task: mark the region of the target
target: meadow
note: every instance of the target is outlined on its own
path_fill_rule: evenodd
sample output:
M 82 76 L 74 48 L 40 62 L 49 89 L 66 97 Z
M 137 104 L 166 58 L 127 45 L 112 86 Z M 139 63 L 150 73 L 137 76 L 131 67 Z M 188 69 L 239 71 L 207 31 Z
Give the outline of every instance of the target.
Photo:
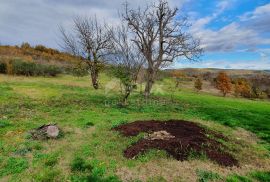
M 67 75 L 62 75 L 53 78 L 39 77 L 25 77 L 0 75 L 0 181 L 212 181 L 269 181 L 270 161 L 269 157 L 270 143 L 270 102 L 266 100 L 251 100 L 239 98 L 226 98 L 188 89 L 174 88 L 174 83 L 169 77 L 157 82 L 154 89 L 152 98 L 146 102 L 141 95 L 139 87 L 130 97 L 129 105 L 121 108 L 117 103 L 119 96 L 119 82 L 102 73 L 100 82 L 102 88 L 98 90 L 92 89 L 89 77 L 75 77 Z M 174 119 L 181 119 L 199 123 L 210 129 L 221 132 L 230 139 L 230 142 L 223 141 L 230 149 L 240 164 L 240 167 L 225 168 L 199 156 L 191 156 L 188 161 L 178 161 L 167 155 L 164 151 L 152 150 L 134 159 L 127 160 L 123 155 L 123 150 L 144 135 L 126 138 L 111 129 L 121 124 L 139 120 L 149 120 L 151 119 L 161 120 Z M 61 129 L 63 133 L 59 139 L 42 141 L 32 140 L 29 134 L 30 130 L 49 123 L 56 123 Z

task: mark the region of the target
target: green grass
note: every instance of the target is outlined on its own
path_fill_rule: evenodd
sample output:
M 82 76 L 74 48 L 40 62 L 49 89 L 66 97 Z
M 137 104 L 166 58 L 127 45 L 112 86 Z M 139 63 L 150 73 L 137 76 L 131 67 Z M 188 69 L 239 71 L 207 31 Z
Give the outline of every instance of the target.
M 263 182 L 269 182 L 270 180 L 270 172 L 262 172 L 256 171 L 258 172 L 254 172 L 250 174 L 250 176 L 258 181 Z
M 186 90 L 169 92 L 171 81 L 165 80 L 157 83 L 157 85 L 163 84 L 164 93 L 156 93 L 154 98 L 146 104 L 137 91 L 130 97 L 130 105 L 124 109 L 116 105 L 118 98 L 118 87 L 105 94 L 105 85 L 111 79 L 103 74 L 101 80 L 102 89 L 95 91 L 90 86 L 89 77 L 77 78 L 70 76 L 61 76 L 57 78 L 46 78 L 8 77 L 0 74 L 0 179 L 7 176 L 10 181 L 23 181 L 31 179 L 35 181 L 89 181 L 93 180 L 108 181 L 120 181 L 115 175 L 117 169 L 124 167 L 131 169 L 152 161 L 158 163 L 162 159 L 173 160 L 162 151 L 153 150 L 133 160 L 128 160 L 123 157 L 122 152 L 128 146 L 138 140 L 141 136 L 126 138 L 111 130 L 111 128 L 130 121 L 142 119 L 156 119 L 160 120 L 171 119 L 183 119 L 215 122 L 232 127 L 242 127 L 254 133 L 263 140 L 264 146 L 270 148 L 270 103 L 265 101 L 256 101 L 241 99 L 219 97 L 201 93 L 201 94 Z M 57 123 L 63 130 L 64 136 L 57 140 L 45 141 L 34 141 L 28 138 L 28 131 L 47 123 Z M 266 174 L 254 173 L 255 178 L 268 179 Z M 164 179 L 158 176 L 148 180 Z M 202 174 L 204 178 L 209 178 L 210 174 Z M 76 156 L 81 158 L 77 161 Z
M 197 170 L 196 172 L 198 177 L 198 181 L 201 182 L 207 182 L 211 181 L 218 180 L 222 179 L 220 175 L 216 173 L 209 171 L 201 170 Z

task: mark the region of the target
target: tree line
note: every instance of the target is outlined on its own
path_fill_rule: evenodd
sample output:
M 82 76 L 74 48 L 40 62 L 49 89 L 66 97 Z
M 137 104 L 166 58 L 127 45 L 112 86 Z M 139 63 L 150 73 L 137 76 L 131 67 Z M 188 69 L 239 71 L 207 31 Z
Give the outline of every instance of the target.
M 243 76 L 234 78 L 230 76 L 225 72 L 221 71 L 215 74 L 209 72 L 202 74 L 197 75 L 195 74 L 188 77 L 185 73 L 178 71 L 171 71 L 171 77 L 173 77 L 175 81 L 175 86 L 177 89 L 182 81 L 193 81 L 195 77 L 194 87 L 197 91 L 201 91 L 203 86 L 204 81 L 208 81 L 217 89 L 221 92 L 224 97 L 230 93 L 236 97 L 255 98 L 262 98 L 260 99 L 270 98 L 270 86 L 269 88 L 270 79 L 269 75 L 260 74 L 254 75 L 250 77 L 246 76 L 247 78 Z

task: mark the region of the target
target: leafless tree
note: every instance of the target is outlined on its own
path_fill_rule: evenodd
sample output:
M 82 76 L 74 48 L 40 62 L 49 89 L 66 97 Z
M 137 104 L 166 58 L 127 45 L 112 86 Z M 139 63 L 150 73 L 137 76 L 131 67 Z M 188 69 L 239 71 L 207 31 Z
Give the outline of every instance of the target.
M 122 104 L 126 105 L 127 103 L 128 98 L 135 87 L 136 89 L 136 83 L 138 75 L 142 66 L 145 62 L 145 58 L 144 57 L 138 49 L 136 45 L 130 39 L 127 26 L 122 25 L 112 30 L 113 47 L 109 59 L 111 62 L 115 67 L 115 68 L 113 72 L 116 77 L 119 78 L 124 87 L 123 97 L 122 100 Z
M 186 30 L 188 29 L 189 25 L 186 18 L 180 18 L 177 8 L 172 9 L 166 0 L 160 0 L 157 5 L 153 4 L 143 9 L 139 8 L 135 10 L 129 8 L 127 3 L 125 4 L 124 11 L 122 15 L 123 19 L 128 23 L 129 28 L 133 34 L 133 41 L 145 57 L 147 61 L 147 70 L 146 79 L 145 96 L 148 97 L 149 96 L 157 74 L 160 68 L 167 65 L 172 62 L 177 58 L 184 58 L 190 60 L 197 60 L 200 56 L 202 52 L 200 45 L 199 40 L 195 40 Z
M 102 66 L 102 62 L 103 58 L 107 53 L 110 48 L 111 50 L 111 37 L 110 32 L 108 27 L 105 23 L 103 24 L 99 23 L 96 17 L 92 18 L 86 17 L 76 17 L 73 21 L 73 31 L 68 33 L 66 31 L 63 27 L 60 27 L 60 32 L 62 36 L 63 43 L 62 47 L 67 51 L 73 54 L 73 55 L 82 57 L 88 66 L 91 76 L 92 84 L 95 89 L 99 89 L 99 84 L 98 79 L 99 73 Z

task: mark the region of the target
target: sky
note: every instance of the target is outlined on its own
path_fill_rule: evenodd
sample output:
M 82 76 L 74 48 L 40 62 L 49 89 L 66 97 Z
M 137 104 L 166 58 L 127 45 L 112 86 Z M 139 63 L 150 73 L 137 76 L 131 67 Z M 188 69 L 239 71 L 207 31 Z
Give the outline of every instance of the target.
M 192 25 L 189 30 L 192 35 L 201 40 L 201 45 L 204 49 L 204 53 L 200 60 L 196 62 L 190 62 L 182 59 L 178 59 L 169 67 L 178 68 L 185 68 L 189 67 L 198 68 L 249 69 L 270 70 L 270 0 L 173 0 L 169 0 L 170 6 L 179 8 L 179 13 L 187 16 Z M 124 0 L 24 0 L 0 0 L 0 44 L 5 45 L 19 45 L 23 42 L 28 42 L 32 45 L 41 44 L 50 47 L 60 49 L 61 42 L 59 38 L 59 25 L 60 25 L 70 30 L 72 26 L 72 19 L 76 16 L 96 16 L 101 20 L 105 21 L 113 25 L 119 23 L 119 18 L 118 13 L 121 9 Z M 155 0 L 127 0 L 131 7 L 143 6 Z

